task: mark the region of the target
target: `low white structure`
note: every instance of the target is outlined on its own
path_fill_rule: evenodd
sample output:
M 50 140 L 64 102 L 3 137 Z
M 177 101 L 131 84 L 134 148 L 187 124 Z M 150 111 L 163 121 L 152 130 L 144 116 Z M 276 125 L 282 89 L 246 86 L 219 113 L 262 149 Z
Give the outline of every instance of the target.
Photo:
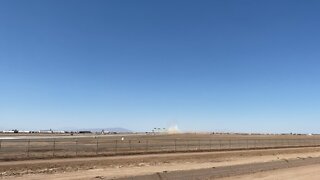
M 11 130 L 9 131 L 2 131 L 2 133 L 13 133 L 15 132 Z
M 30 133 L 30 131 L 19 131 L 19 133 Z
M 52 134 L 54 132 L 51 130 L 40 130 L 39 133 L 48 134 Z
M 64 131 L 52 131 L 52 133 L 57 134 L 64 134 L 66 132 Z

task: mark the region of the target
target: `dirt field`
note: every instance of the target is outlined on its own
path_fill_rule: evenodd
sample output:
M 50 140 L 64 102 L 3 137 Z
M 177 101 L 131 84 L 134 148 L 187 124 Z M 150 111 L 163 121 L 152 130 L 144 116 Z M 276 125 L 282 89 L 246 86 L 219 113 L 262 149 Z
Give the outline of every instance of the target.
M 319 175 L 320 169 L 320 165 L 316 164 L 318 165 L 313 165 L 297 167 L 293 168 L 283 169 L 276 170 L 263 172 L 250 174 L 248 175 L 236 176 L 220 179 L 223 180 L 250 180 L 254 179 L 259 180 L 272 180 L 279 179 L 302 180 L 319 180 L 320 178 L 320 173 Z
M 167 135 L 123 134 L 121 135 L 78 135 L 74 136 L 60 135 L 43 135 L 39 136 L 29 135 L 17 136 L 13 135 L 7 136 L 0 136 L 0 161 L 35 159 L 47 159 L 63 157 L 77 157 L 108 156 L 119 155 L 142 154 L 158 153 L 179 152 L 206 151 L 217 151 L 243 149 L 256 149 L 311 146 L 316 146 L 320 145 L 320 136 L 309 136 L 303 135 L 299 136 L 287 135 L 224 135 L 202 134 L 181 134 Z
M 117 179 L 120 180 L 146 180 L 150 179 L 154 180 L 171 179 L 177 180 L 210 179 L 220 179 L 224 177 L 232 177 L 229 179 L 237 179 L 237 175 L 250 174 L 252 179 L 253 178 L 251 174 L 256 175 L 255 173 L 263 172 L 267 172 L 272 173 L 273 170 L 278 169 L 278 170 L 291 168 L 294 167 L 301 167 L 310 165 L 319 164 L 320 162 L 320 157 L 310 158 L 300 158 L 294 159 L 290 159 L 273 161 L 267 162 L 259 162 L 248 164 L 244 164 L 215 167 L 199 169 L 187 170 L 170 171 L 160 172 L 149 175 L 136 176 L 132 177 L 128 177 Z M 308 176 L 313 177 L 310 173 Z M 277 176 L 273 176 L 273 177 L 277 179 Z
M 178 135 L 148 136 L 145 135 L 111 136 L 99 137 L 114 140 L 120 140 L 124 137 L 125 139 L 141 141 L 161 140 L 161 142 L 180 140 L 187 140 L 191 142 L 199 142 L 201 140 L 208 143 L 200 143 L 200 147 L 205 151 L 191 152 L 184 152 L 166 153 L 166 152 L 146 154 L 108 156 L 90 157 L 77 156 L 66 158 L 56 157 L 53 159 L 40 159 L 5 161 L 0 162 L 0 175 L 1 179 L 24 179 L 28 180 L 53 179 L 63 180 L 76 179 L 80 180 L 89 179 L 115 179 L 119 178 L 130 179 L 155 179 L 154 177 L 166 176 L 169 180 L 171 175 L 175 175 L 173 179 L 178 179 L 183 174 L 188 176 L 181 179 L 194 179 L 204 177 L 201 179 L 220 178 L 235 178 L 250 179 L 258 177 L 263 177 L 271 179 L 275 177 L 269 170 L 279 169 L 279 176 L 289 177 L 291 170 L 285 168 L 292 168 L 301 169 L 301 176 L 312 177 L 317 178 L 309 173 L 314 171 L 307 167 L 315 168 L 320 161 L 320 147 L 316 147 L 319 138 L 314 136 L 229 136 L 202 134 L 199 135 L 191 134 Z M 214 149 L 205 149 L 213 146 L 212 141 L 219 142 L 227 142 L 226 147 L 244 147 L 241 149 L 222 149 L 218 151 Z M 294 142 L 298 143 L 309 142 L 315 147 L 294 147 L 286 148 L 289 144 Z M 247 142 L 255 142 L 256 148 L 247 148 Z M 267 147 L 272 143 L 277 142 L 274 147 Z M 85 136 L 76 138 L 94 138 Z M 51 139 L 44 136 L 44 140 Z M 199 143 L 196 143 L 195 147 L 199 147 Z M 257 163 L 268 163 L 259 165 Z M 289 166 L 287 163 L 293 164 Z M 299 166 L 307 166 L 305 168 Z M 248 173 L 245 169 L 249 169 Z
M 22 161 L 4 162 L 0 163 L 2 179 L 25 179 L 29 180 L 34 179 L 56 179 L 60 180 L 75 179 L 110 179 L 146 175 L 161 172 L 170 172 L 175 171 L 201 169 L 222 167 L 246 164 L 251 164 L 264 162 L 283 161 L 290 161 L 294 159 L 315 158 L 320 156 L 320 148 L 292 148 L 288 149 L 256 150 L 220 152 L 181 153 L 171 154 L 138 155 L 115 157 L 91 158 L 78 158 L 47 160 L 34 160 Z

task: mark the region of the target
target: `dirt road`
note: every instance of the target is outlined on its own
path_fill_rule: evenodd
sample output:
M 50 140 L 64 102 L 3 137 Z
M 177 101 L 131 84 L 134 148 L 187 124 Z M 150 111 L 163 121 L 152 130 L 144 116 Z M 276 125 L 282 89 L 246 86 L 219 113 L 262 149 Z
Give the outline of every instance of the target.
M 235 176 L 230 177 L 221 179 L 222 180 L 253 180 L 251 179 L 260 180 L 271 180 L 280 179 L 301 180 L 319 180 L 320 178 L 320 173 L 319 175 L 320 169 L 320 165 L 318 164 L 316 165 L 312 165 L 297 167 L 284 169 L 280 169 L 271 171 L 260 172 L 258 173 L 253 173 L 245 175 Z
M 277 169 L 285 169 L 295 167 L 302 167 L 310 165 L 320 165 L 320 157 L 314 157 L 316 158 L 308 157 L 310 158 L 305 158 L 289 159 L 265 162 L 234 165 L 228 166 L 214 167 L 201 169 L 178 171 L 166 172 L 160 172 L 149 175 L 130 177 L 120 178 L 116 180 L 150 180 L 148 179 L 157 180 L 169 179 L 172 180 L 203 180 L 201 179 L 209 180 L 218 179 L 231 176 L 230 180 L 231 179 L 237 179 L 236 175 L 249 174 L 253 174 L 256 176 L 258 176 L 253 173 L 264 171 L 274 174 L 272 170 Z M 302 172 L 303 175 L 307 175 L 311 178 L 316 178 L 311 174 L 305 173 L 307 172 Z M 243 178 L 246 179 L 255 179 L 252 175 L 248 175 Z M 273 174 L 273 178 L 279 179 L 279 177 Z M 290 177 L 289 174 L 285 174 L 285 175 Z
M 214 152 L 190 153 L 162 154 L 110 157 L 80 158 L 45 160 L 33 160 L 25 161 L 3 162 L 0 163 L 0 171 L 2 179 L 24 179 L 28 180 L 35 179 L 56 179 L 60 180 L 75 179 L 107 179 L 131 177 L 135 176 L 148 175 L 161 172 L 185 171 L 201 169 L 205 169 L 239 165 L 278 161 L 290 161 L 296 159 L 310 159 L 320 157 L 320 148 L 289 148 L 287 149 L 250 150 L 242 151 Z

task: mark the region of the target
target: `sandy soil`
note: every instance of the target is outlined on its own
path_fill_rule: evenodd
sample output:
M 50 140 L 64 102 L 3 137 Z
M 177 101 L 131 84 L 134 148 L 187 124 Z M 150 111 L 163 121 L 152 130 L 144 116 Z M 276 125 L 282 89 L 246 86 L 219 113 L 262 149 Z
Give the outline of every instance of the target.
M 312 165 L 308 166 L 305 166 L 292 168 L 275 170 L 271 171 L 262 172 L 246 175 L 236 176 L 225 178 L 220 179 L 222 180 L 253 180 L 251 179 L 260 180 L 280 180 L 284 179 L 297 180 L 319 180 L 320 178 L 320 165 Z
M 214 151 L 242 149 L 282 148 L 287 147 L 308 147 L 320 145 L 320 136 L 290 135 L 222 135 L 203 133 L 199 134 L 186 133 L 182 134 L 143 134 L 129 134 L 107 135 L 85 135 L 79 134 L 74 136 L 58 135 L 8 135 L 4 134 L 0 135 L 0 161 L 15 161 L 20 160 L 45 159 L 73 157 L 90 157 L 120 155 L 145 154 L 157 153 L 203 151 Z
M 316 157 L 320 157 L 320 148 L 293 148 L 289 149 L 281 149 L 259 150 L 241 151 L 219 152 L 187 153 L 165 154 L 143 155 L 112 157 L 86 158 L 68 159 L 41 160 L 6 162 L 0 163 L 0 171 L 2 175 L 2 179 L 24 179 L 28 180 L 53 179 L 63 180 L 72 179 L 108 179 L 125 177 L 152 174 L 159 172 L 168 171 L 190 170 L 244 164 L 249 164 L 261 162 L 280 161 L 292 159 Z

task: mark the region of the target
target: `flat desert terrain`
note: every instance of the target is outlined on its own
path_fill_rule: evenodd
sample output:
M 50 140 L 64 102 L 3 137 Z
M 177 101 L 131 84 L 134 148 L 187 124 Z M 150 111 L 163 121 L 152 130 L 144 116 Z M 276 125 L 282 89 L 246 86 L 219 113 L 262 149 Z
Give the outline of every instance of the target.
M 223 180 L 250 180 L 254 179 L 259 180 L 273 180 L 277 179 L 282 180 L 286 179 L 295 180 L 319 180 L 320 178 L 320 173 L 319 175 L 320 169 L 320 165 L 318 164 L 316 165 L 310 165 L 292 168 L 274 170 L 272 171 L 268 171 L 250 174 L 225 178 L 220 179 Z
M 177 151 L 147 152 L 136 154 L 116 154 L 110 155 L 100 154 L 93 156 L 48 157 L 42 158 L 16 159 L 4 160 L 0 161 L 0 177 L 5 180 L 16 179 L 37 180 L 44 179 L 73 180 L 96 179 L 143 179 L 254 179 L 294 179 L 303 179 L 305 176 L 308 179 L 317 179 L 316 171 L 320 168 L 320 148 L 317 144 L 319 138 L 315 136 L 258 136 L 237 135 L 185 134 L 177 135 L 130 135 L 126 136 L 120 135 L 98 137 L 114 140 L 121 140 L 121 138 L 140 141 L 165 140 L 160 142 L 184 140 L 197 142 L 202 141 L 207 143 L 200 144 L 200 149 L 195 149 L 191 151 Z M 207 142 L 228 142 L 231 140 L 233 142 L 230 147 L 244 147 L 242 148 L 231 148 L 219 149 L 209 148 L 211 144 Z M 256 140 L 264 143 L 256 146 L 247 146 L 247 140 Z M 310 142 L 307 147 L 303 142 Z M 43 137 L 46 141 L 50 137 Z M 0 156 L 4 153 L 0 151 Z M 230 143 L 225 145 L 229 147 Z M 292 143 L 300 143 L 301 145 Z

